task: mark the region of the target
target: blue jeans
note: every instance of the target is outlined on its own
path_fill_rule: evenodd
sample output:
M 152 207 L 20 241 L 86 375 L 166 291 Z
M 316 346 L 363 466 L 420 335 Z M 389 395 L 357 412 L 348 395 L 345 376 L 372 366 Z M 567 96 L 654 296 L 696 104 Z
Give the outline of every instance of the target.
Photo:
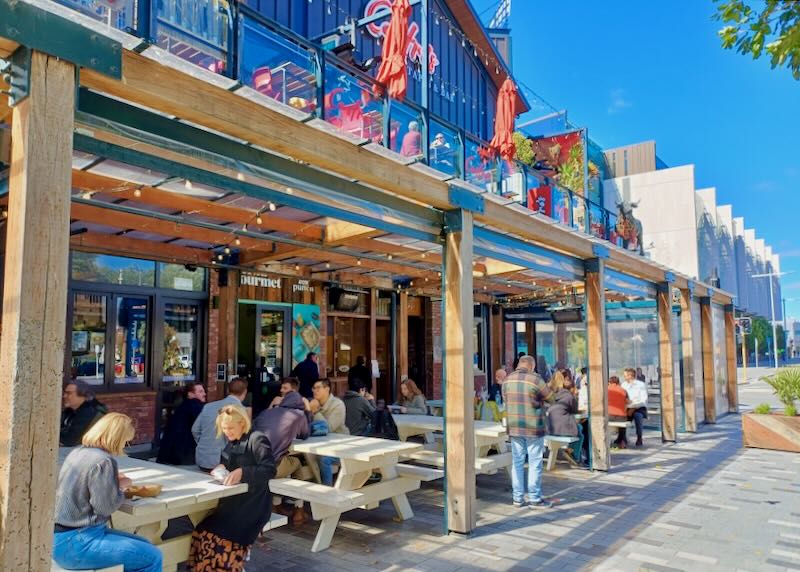
M 514 502 L 523 502 L 527 493 L 527 502 L 537 502 L 542 500 L 541 488 L 542 476 L 542 466 L 544 447 L 544 437 L 525 437 L 511 436 L 512 465 L 512 498 Z M 524 465 L 527 457 L 529 467 L 528 470 L 527 489 L 525 483 Z
M 319 463 L 320 477 L 323 485 L 329 486 L 333 486 L 333 465 L 339 463 L 339 458 L 323 456 L 319 458 Z
M 574 442 L 570 447 L 574 459 L 579 462 L 582 460 L 582 455 L 583 443 L 585 438 L 583 432 L 583 427 L 581 423 L 577 423 L 578 433 L 578 441 Z
M 76 570 L 102 568 L 123 564 L 125 572 L 162 572 L 162 553 L 158 548 L 142 537 L 109 528 L 106 523 L 54 534 L 53 559 L 62 567 Z

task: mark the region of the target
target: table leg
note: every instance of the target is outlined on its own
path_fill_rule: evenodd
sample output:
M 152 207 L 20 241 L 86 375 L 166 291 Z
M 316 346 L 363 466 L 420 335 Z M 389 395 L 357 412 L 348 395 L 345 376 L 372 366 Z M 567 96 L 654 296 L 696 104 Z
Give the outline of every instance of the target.
M 414 515 L 407 498 L 406 494 L 402 494 L 390 498 L 396 511 L 397 515 L 400 520 L 410 520 Z M 388 481 L 397 478 L 398 476 L 395 466 L 387 466 L 379 468 L 384 481 Z
M 496 443 L 496 447 L 498 454 L 500 454 L 508 452 L 508 444 L 505 439 L 501 439 Z M 509 479 L 512 479 L 512 471 L 513 467 L 510 465 L 505 468 L 508 475 Z
M 319 529 L 312 546 L 312 552 L 318 552 L 329 548 L 341 514 L 337 514 L 323 519 L 321 520 Z

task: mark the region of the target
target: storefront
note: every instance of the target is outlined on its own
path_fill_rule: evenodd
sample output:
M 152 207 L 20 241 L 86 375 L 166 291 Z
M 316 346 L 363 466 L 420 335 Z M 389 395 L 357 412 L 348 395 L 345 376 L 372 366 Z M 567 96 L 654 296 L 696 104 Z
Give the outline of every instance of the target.
M 137 442 L 157 441 L 159 429 L 170 415 L 179 388 L 189 381 L 204 381 L 208 290 L 206 269 L 189 266 L 102 254 L 73 251 L 71 255 L 70 286 L 68 300 L 68 333 L 65 356 L 65 379 L 81 380 L 92 386 L 99 400 L 113 409 L 126 412 L 137 420 Z

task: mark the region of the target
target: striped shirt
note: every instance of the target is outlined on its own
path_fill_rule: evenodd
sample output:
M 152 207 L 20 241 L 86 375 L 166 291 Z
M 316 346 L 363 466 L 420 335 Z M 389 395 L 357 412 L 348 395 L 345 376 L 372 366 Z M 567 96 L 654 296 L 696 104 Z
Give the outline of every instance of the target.
M 548 386 L 538 374 L 529 371 L 525 368 L 519 368 L 506 378 L 503 384 L 503 394 L 506 406 L 507 425 L 509 436 L 514 437 L 543 437 L 546 433 L 545 411 L 543 405 L 544 401 L 553 402 L 554 395 Z
M 124 496 L 119 487 L 117 462 L 110 454 L 99 448 L 78 447 L 69 453 L 61 467 L 58 479 L 55 507 L 55 523 L 66 527 L 79 528 L 101 524 L 108 522 L 112 513 L 119 509 L 124 500 Z

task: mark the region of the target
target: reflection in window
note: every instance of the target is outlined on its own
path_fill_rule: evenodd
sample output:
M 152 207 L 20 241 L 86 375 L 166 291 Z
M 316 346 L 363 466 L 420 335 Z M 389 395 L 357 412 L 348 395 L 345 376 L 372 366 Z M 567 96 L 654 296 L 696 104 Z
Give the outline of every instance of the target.
M 83 252 L 73 252 L 71 272 L 74 280 L 106 283 L 123 285 L 144 286 L 153 287 L 155 283 L 155 262 L 146 260 Z
M 159 0 L 156 4 L 155 34 L 158 46 L 196 65 L 217 73 L 224 73 L 229 49 L 229 6 L 227 0 Z
M 147 329 L 148 301 L 143 298 L 122 296 L 117 298 L 115 342 L 115 366 L 114 370 L 115 384 L 145 383 L 145 372 L 147 345 Z
M 465 144 L 465 174 L 467 182 L 471 183 L 477 186 L 490 190 L 494 180 L 495 161 L 487 157 L 485 153 L 481 148 L 479 144 L 468 139 Z
M 102 385 L 104 381 L 105 348 L 107 299 L 105 295 L 84 294 L 76 293 L 73 297 L 73 316 L 71 346 L 71 359 L 72 375 L 78 379 L 93 385 Z
M 159 263 L 159 287 L 187 291 L 202 292 L 205 288 L 205 269 L 199 268 L 192 270 L 183 265 L 175 264 Z
M 422 146 L 422 132 L 423 122 L 421 114 L 413 110 L 393 101 L 391 104 L 390 119 L 390 145 L 391 149 L 406 157 L 415 158 L 421 157 L 423 153 Z
M 105 0 L 57 0 L 58 3 L 62 4 L 105 24 L 121 30 L 125 30 L 129 28 L 134 28 L 135 24 L 134 18 L 136 11 L 134 4 L 134 0 L 122 0 L 109 2 Z
M 460 163 L 461 147 L 457 133 L 434 120 L 431 120 L 429 132 L 429 162 L 430 166 L 444 173 L 457 177 L 461 175 Z
M 199 306 L 192 304 L 181 304 L 167 303 L 164 309 L 164 341 L 163 382 L 175 382 L 192 381 L 197 379 L 197 355 L 199 324 Z
M 324 119 L 341 131 L 378 144 L 383 143 L 383 102 L 373 96 L 371 83 L 356 78 L 350 74 L 328 63 L 325 68 L 325 82 Z

